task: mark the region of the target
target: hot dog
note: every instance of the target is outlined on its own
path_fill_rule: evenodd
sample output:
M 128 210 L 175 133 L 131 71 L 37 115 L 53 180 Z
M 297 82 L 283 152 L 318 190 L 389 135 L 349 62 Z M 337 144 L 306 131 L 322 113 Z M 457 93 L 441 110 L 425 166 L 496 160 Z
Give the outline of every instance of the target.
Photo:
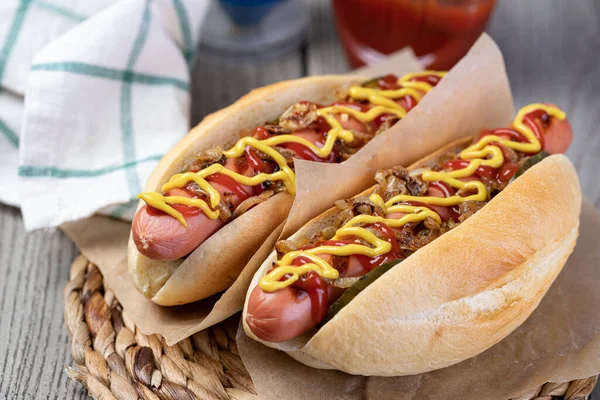
M 444 73 L 431 71 L 406 75 L 400 78 L 390 75 L 368 80 L 349 77 L 327 77 L 311 78 L 280 84 L 257 91 L 230 108 L 209 117 L 163 159 L 147 185 L 147 190 L 138 196 L 142 201 L 133 221 L 129 252 L 129 267 L 136 287 L 145 295 L 160 305 L 176 305 L 202 299 L 227 288 L 239 273 L 239 265 L 248 260 L 261 243 L 287 216 L 295 190 L 294 158 L 318 162 L 339 163 L 354 155 L 374 137 L 393 125 L 415 107 L 421 98 L 439 82 Z
M 561 269 L 574 246 L 578 230 L 581 194 L 574 167 L 563 154 L 572 140 L 572 130 L 563 112 L 552 103 L 529 105 L 520 110 L 511 126 L 482 132 L 477 139 L 469 138 L 453 143 L 406 169 L 399 167 L 376 173 L 377 185 L 315 218 L 288 240 L 277 242 L 276 251 L 262 264 L 249 288 L 243 315 L 244 329 L 249 336 L 270 346 L 286 351 L 293 357 L 313 367 L 339 369 L 352 374 L 373 375 L 403 375 L 420 373 L 450 365 L 480 353 L 509 334 L 531 314 Z

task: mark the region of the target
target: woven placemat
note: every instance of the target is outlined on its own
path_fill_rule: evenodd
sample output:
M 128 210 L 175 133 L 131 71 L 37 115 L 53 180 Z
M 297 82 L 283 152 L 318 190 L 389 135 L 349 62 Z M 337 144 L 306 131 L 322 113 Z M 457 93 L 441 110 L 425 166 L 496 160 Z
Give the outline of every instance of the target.
M 94 398 L 103 400 L 122 399 L 182 400 L 186 399 L 258 399 L 252 382 L 242 362 L 237 349 L 235 338 L 239 318 L 234 318 L 195 334 L 173 346 L 167 346 L 165 340 L 158 335 L 145 335 L 137 330 L 133 321 L 129 319 L 112 292 L 104 288 L 103 278 L 97 267 L 81 255 L 74 260 L 64 292 L 65 321 L 71 338 L 71 350 L 75 367 L 66 367 L 69 377 L 83 384 Z M 543 400 L 560 399 L 571 400 L 588 399 L 597 381 L 598 376 L 561 383 L 547 383 L 511 400 Z

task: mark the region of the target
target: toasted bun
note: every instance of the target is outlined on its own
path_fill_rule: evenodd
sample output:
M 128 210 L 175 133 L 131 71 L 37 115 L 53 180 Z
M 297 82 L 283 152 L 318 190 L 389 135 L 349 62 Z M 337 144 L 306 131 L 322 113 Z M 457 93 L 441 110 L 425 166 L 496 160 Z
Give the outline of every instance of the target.
M 144 295 L 160 305 L 178 305 L 202 299 L 228 288 L 235 280 L 252 255 L 268 236 L 287 216 L 294 198 L 282 192 L 247 212 L 222 228 L 201 245 L 184 260 L 168 261 L 151 260 L 139 253 L 131 237 L 128 248 L 128 261 L 130 273 L 135 285 Z M 201 152 L 214 147 L 229 148 L 239 140 L 241 131 L 259 125 L 276 118 L 292 104 L 302 100 L 324 103 L 333 102 L 339 90 L 366 78 L 353 76 L 320 76 L 281 82 L 254 90 L 230 106 L 208 116 L 163 157 L 146 184 L 146 191 L 158 191 L 173 175 L 182 171 L 189 160 Z
M 416 252 L 376 280 L 349 303 L 330 321 L 313 334 L 283 343 L 261 342 L 269 346 L 283 350 L 304 364 L 317 368 L 334 368 L 353 374 L 387 376 L 410 375 L 445 367 L 476 355 L 504 338 L 529 317 L 559 273 L 574 247 L 578 233 L 581 193 L 575 169 L 564 155 L 552 155 L 528 170 L 474 215 L 457 227 Z M 332 209 L 310 222 L 292 238 L 317 231 L 338 212 Z M 256 274 L 249 289 L 249 295 L 276 257 L 273 253 Z M 246 308 L 242 320 L 246 333 L 258 341 L 245 322 Z

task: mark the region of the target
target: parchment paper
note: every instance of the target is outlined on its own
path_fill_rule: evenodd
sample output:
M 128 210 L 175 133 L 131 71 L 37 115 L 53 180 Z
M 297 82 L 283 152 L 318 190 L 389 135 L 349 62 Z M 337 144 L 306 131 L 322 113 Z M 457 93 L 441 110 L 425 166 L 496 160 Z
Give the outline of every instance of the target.
M 597 240 L 600 229 L 600 216 L 589 202 L 584 201 L 581 218 L 580 235 L 575 249 L 561 273 L 537 309 L 525 323 L 505 339 L 482 354 L 450 367 L 419 375 L 389 378 L 353 376 L 337 371 L 312 369 L 294 360 L 284 353 L 267 347 L 248 338 L 240 326 L 237 337 L 238 348 L 261 399 L 372 399 L 471 399 L 504 400 L 521 395 L 530 389 L 548 382 L 562 382 L 589 377 L 600 373 L 600 293 L 600 248 Z
M 61 228 L 77 246 L 81 253 L 89 260 L 98 266 L 104 277 L 105 285 L 113 291 L 126 312 L 141 332 L 148 335 L 156 333 L 162 334 L 169 346 L 197 332 L 222 321 L 241 310 L 248 285 L 254 273 L 253 268 L 245 268 L 229 290 L 220 295 L 215 295 L 203 300 L 182 306 L 162 307 L 147 299 L 137 291 L 129 275 L 126 255 L 129 233 L 131 228 L 130 224 L 104 217 L 96 216 L 84 220 L 63 224 Z M 248 263 L 258 267 L 271 251 L 283 228 L 282 223 L 266 240 L 264 244 Z
M 579 242 L 565 269 L 532 317 L 512 335 L 483 354 L 452 367 L 417 376 L 397 378 L 370 378 L 351 376 L 340 372 L 315 370 L 299 364 L 285 354 L 261 345 L 239 334 L 237 346 L 262 398 L 275 399 L 312 398 L 318 396 L 329 399 L 434 399 L 464 398 L 467 392 L 471 398 L 505 399 L 548 381 L 563 381 L 591 376 L 600 372 L 600 312 L 598 307 L 600 296 L 596 288 L 600 282 L 600 250 L 596 244 L 600 226 L 600 218 L 590 204 L 584 204 Z M 171 344 L 224 319 L 240 310 L 246 287 L 256 267 L 269 252 L 279 233 L 274 232 L 231 289 L 222 295 L 186 306 L 165 308 L 155 305 L 138 294 L 130 281 L 125 260 L 129 224 L 102 217 L 95 217 L 61 227 L 85 256 L 98 265 L 106 281 L 139 329 L 145 334 L 160 333 Z M 473 128 L 502 126 L 512 120 L 513 110 L 501 56 L 493 43 L 485 35 L 465 61 L 459 64 L 423 102 L 402 121 L 408 131 L 413 132 L 427 122 L 440 125 L 440 140 L 449 141 L 451 135 L 463 136 L 475 132 L 457 131 L 459 126 Z M 400 164 L 398 157 L 410 150 L 420 154 L 431 152 L 426 143 L 413 142 L 407 137 L 408 145 L 399 152 L 395 140 L 372 146 L 372 153 L 345 165 L 327 165 L 323 171 L 298 163 L 300 211 L 318 198 L 317 207 L 304 215 L 294 215 L 288 226 L 290 231 L 332 204 L 335 199 L 350 196 L 371 184 L 374 169 Z M 402 57 L 374 74 L 390 71 L 398 73 L 415 69 L 413 65 L 404 71 Z M 331 183 L 324 186 L 310 182 L 326 175 L 331 173 Z M 484 110 L 482 121 L 473 113 L 478 110 Z M 367 69 L 360 74 L 372 75 Z M 447 104 L 460 104 L 449 109 Z M 314 164 L 317 169 L 325 164 Z M 431 110 L 429 116 L 423 109 Z
M 600 216 L 589 202 L 585 201 L 582 209 L 580 235 L 577 245 L 566 266 L 537 309 L 525 323 L 508 337 L 482 354 L 448 368 L 413 376 L 389 378 L 353 376 L 337 371 L 312 369 L 292 359 L 284 353 L 267 347 L 248 338 L 240 327 L 237 337 L 240 353 L 261 398 L 268 399 L 445 399 L 466 398 L 503 400 L 520 395 L 531 389 L 547 382 L 563 382 L 600 374 L 600 290 L 600 249 L 597 242 L 600 231 Z M 409 125 L 412 133 L 419 129 L 434 129 L 448 139 L 459 126 L 502 127 L 512 119 L 512 106 L 503 102 L 511 96 L 508 82 L 499 83 L 498 76 L 487 76 L 480 71 L 489 71 L 504 76 L 503 64 L 497 48 L 485 34 L 469 54 L 447 78 L 466 72 L 471 79 L 466 87 L 456 87 L 456 81 L 449 79 L 439 83 L 455 87 L 444 103 L 439 103 L 434 90 L 421 104 L 429 104 L 419 111 L 431 113 L 423 126 L 412 125 L 417 115 L 408 116 L 394 127 Z M 345 197 L 347 192 L 357 193 L 369 179 L 354 171 L 354 175 L 344 174 L 346 170 L 361 164 L 373 168 L 386 167 L 393 164 L 401 147 L 393 139 L 370 154 L 341 165 L 322 167 L 325 172 L 308 171 L 315 188 L 322 174 L 329 174 L 331 193 L 319 193 L 319 199 Z M 310 183 L 306 183 L 303 197 L 297 197 L 297 203 L 302 201 L 303 207 L 311 207 Z M 294 218 L 305 219 L 295 207 L 287 223 L 295 228 Z M 468 113 L 480 115 L 482 120 L 470 121 Z M 488 87 L 490 80 L 498 80 L 499 86 Z M 500 70 L 496 69 L 488 63 L 500 63 Z M 483 96 L 469 98 L 465 105 L 464 96 Z M 412 147 L 401 151 L 414 151 Z M 461 136 L 472 133 L 463 131 Z M 297 170 L 303 175 L 308 172 Z
M 300 160 L 295 162 L 297 178 L 297 193 L 282 236 L 287 237 L 299 229 L 304 223 L 332 206 L 335 200 L 347 198 L 374 184 L 374 172 L 379 169 L 402 165 L 408 165 L 452 141 L 470 135 L 478 134 L 482 129 L 500 127 L 510 122 L 514 115 L 511 93 L 501 52 L 491 38 L 484 34 L 475 44 L 469 52 L 439 83 L 434 90 L 424 96 L 418 105 L 392 127 L 372 140 L 358 153 L 342 164 L 313 163 Z M 376 66 L 377 71 L 385 70 L 396 71 L 394 65 L 395 59 L 390 59 L 383 66 Z M 372 76 L 367 69 L 360 72 Z

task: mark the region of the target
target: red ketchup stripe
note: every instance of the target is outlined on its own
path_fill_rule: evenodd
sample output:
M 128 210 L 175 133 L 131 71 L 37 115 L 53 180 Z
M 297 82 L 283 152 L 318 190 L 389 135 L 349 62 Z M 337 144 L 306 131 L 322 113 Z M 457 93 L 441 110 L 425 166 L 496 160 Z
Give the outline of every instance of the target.
M 506 182 L 510 180 L 515 174 L 518 170 L 519 169 L 519 165 L 511 162 L 506 162 L 500 169 L 498 173 L 497 178 L 500 182 Z
M 185 217 L 189 217 L 197 215 L 203 213 L 202 209 L 197 207 L 182 205 L 184 204 L 170 204 L 174 209 L 179 212 Z M 195 199 L 196 195 L 193 191 L 185 189 L 173 189 L 169 191 L 169 196 L 174 196 L 183 195 L 179 191 L 187 193 L 191 197 Z M 148 205 L 146 211 L 148 215 L 155 216 L 165 215 L 165 212 Z
M 226 187 L 235 195 L 240 199 L 244 200 L 249 196 L 243 186 L 230 176 L 220 173 L 216 173 L 211 175 L 206 178 L 207 181 L 217 183 Z
M 392 90 L 399 89 L 398 81 L 398 77 L 392 74 L 388 74 L 382 78 L 379 78 L 377 82 L 379 88 L 386 90 Z
M 466 168 L 470 162 L 467 160 L 451 160 L 443 163 L 442 169 L 446 170 L 448 169 L 453 171 Z M 482 165 L 475 170 L 475 175 L 482 177 L 484 176 L 491 179 L 495 178 L 497 174 L 497 170 L 489 166 L 484 166 Z
M 521 142 L 527 142 L 526 137 L 519 132 L 514 129 L 510 128 L 500 128 L 492 130 L 484 131 L 479 135 L 479 139 L 489 135 L 493 135 L 507 138 L 514 141 Z
M 377 222 L 369 226 L 371 226 L 374 228 L 382 235 L 384 239 L 392 245 L 391 252 L 399 252 L 400 248 L 398 243 L 396 239 L 394 231 L 387 225 L 381 222 Z
M 434 181 L 436 182 L 431 182 L 427 185 L 430 187 L 436 188 L 442 192 L 446 198 L 449 197 L 453 196 L 455 193 L 454 189 L 448 184 L 446 182 L 440 181 Z
M 324 117 L 320 116 L 317 119 L 317 131 L 322 133 L 326 133 L 330 131 L 331 129 L 331 127 Z
M 367 225 L 378 231 L 384 239 L 392 245 L 391 251 L 381 255 L 376 256 L 372 258 L 364 255 L 354 255 L 364 271 L 370 271 L 382 265 L 387 262 L 397 259 L 401 257 L 401 250 L 398 241 L 396 240 L 395 233 L 389 226 L 381 222 L 377 222 L 373 224 Z
M 252 167 L 256 173 L 260 173 L 265 172 L 271 167 L 261 159 L 257 151 L 253 147 L 248 146 L 245 150 L 245 156 L 248 162 Z
M 531 129 L 536 137 L 540 143 L 540 148 L 542 151 L 545 147 L 545 140 L 543 134 L 543 129 L 539 125 L 533 118 L 532 114 L 536 115 L 534 114 L 537 112 L 532 112 L 525 117 L 523 122 Z
M 290 142 L 282 144 L 281 147 L 287 148 L 294 151 L 296 153 L 296 157 L 305 160 L 327 163 L 336 163 L 337 155 L 335 149 L 332 150 L 327 157 L 323 158 L 317 155 L 309 148 L 303 145 L 304 144 Z M 324 137 L 323 140 L 320 140 L 316 143 L 317 147 L 322 147 L 324 141 Z
M 269 131 L 265 128 L 261 126 L 259 126 L 254 129 L 251 135 L 253 137 L 259 140 L 263 140 L 268 139 L 271 135 Z
M 362 255 L 354 255 L 357 259 L 359 263 L 364 270 L 369 272 L 374 269 L 390 261 L 392 261 L 402 257 L 403 256 L 399 253 L 392 251 L 372 258 Z
M 407 112 L 409 111 L 417 105 L 417 102 L 412 96 L 408 95 L 404 97 L 405 105 L 405 111 Z
M 307 293 L 311 301 L 311 315 L 314 322 L 317 323 L 323 319 L 327 310 L 328 304 L 328 285 L 325 280 L 320 277 L 317 272 L 311 271 L 293 283 L 293 287 L 303 290 Z
M 411 78 L 410 81 L 423 82 L 430 84 L 432 86 L 436 86 L 442 78 L 442 77 L 435 75 L 426 75 L 424 76 L 419 76 Z
M 314 322 L 320 322 L 324 316 L 328 306 L 328 284 L 315 272 L 311 271 L 292 284 L 292 287 L 303 290 L 307 293 L 311 300 L 311 315 Z M 308 257 L 301 256 L 294 259 L 291 265 L 300 266 L 312 262 Z M 286 279 L 290 276 L 286 276 L 282 279 Z

